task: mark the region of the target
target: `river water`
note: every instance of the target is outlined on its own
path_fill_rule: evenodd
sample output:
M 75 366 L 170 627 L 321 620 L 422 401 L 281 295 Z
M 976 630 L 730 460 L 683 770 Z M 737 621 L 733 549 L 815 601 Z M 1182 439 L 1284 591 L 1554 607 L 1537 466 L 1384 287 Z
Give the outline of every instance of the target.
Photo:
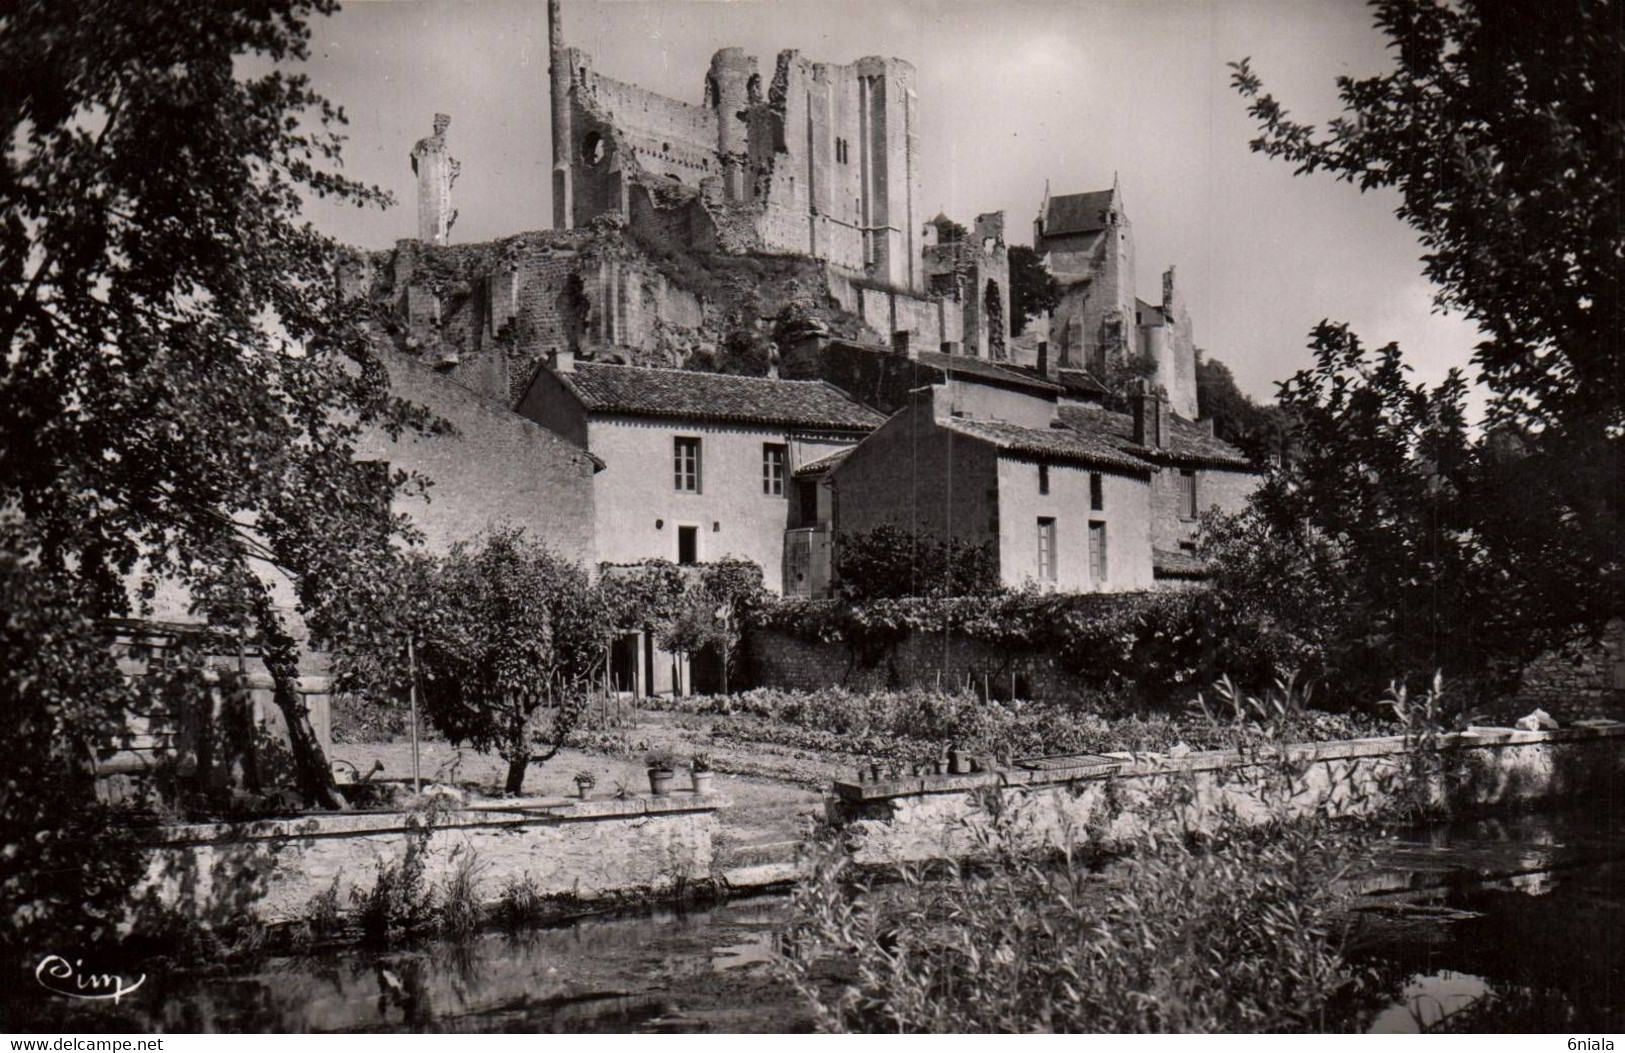
M 142 989 L 116 1006 L 98 1005 L 52 1021 L 79 1031 L 329 1032 L 364 1031 L 776 1032 L 810 1029 L 810 1015 L 772 969 L 776 931 L 788 914 L 783 897 L 737 899 L 711 908 L 588 919 L 518 934 L 484 933 L 470 940 L 433 942 L 397 952 L 348 948 L 265 961 L 251 968 L 209 971 L 181 967 L 150 970 Z M 1584 812 L 1431 827 L 1402 835 L 1384 855 L 1384 870 L 1355 914 L 1351 953 L 1378 971 L 1388 992 L 1364 1022 L 1375 1032 L 1399 1032 L 1452 1023 L 1447 1017 L 1479 998 L 1498 998 L 1497 1026 L 1507 1030 L 1583 1031 L 1620 1024 L 1625 993 L 1625 873 L 1625 815 L 1610 807 Z

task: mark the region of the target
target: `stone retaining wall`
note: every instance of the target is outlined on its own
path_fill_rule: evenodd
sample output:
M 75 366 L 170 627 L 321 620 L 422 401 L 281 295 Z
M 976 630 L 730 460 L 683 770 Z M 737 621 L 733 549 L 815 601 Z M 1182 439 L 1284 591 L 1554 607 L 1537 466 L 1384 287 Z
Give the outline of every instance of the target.
M 1257 752 L 1215 751 L 1174 758 L 1157 755 L 1112 754 L 1049 770 L 1023 769 L 837 784 L 828 809 L 832 824 L 844 830 L 855 862 L 880 865 L 978 856 L 978 831 L 988 828 L 990 808 L 1015 809 L 1018 836 L 1029 849 L 1121 842 L 1152 823 L 1210 829 L 1225 822 L 1258 823 L 1272 817 L 1351 816 L 1374 813 L 1406 799 L 1449 814 L 1503 808 L 1537 801 L 1615 795 L 1625 784 L 1625 724 L 1612 727 L 1541 732 L 1483 729 L 1445 736 L 1432 748 L 1411 753 L 1402 738 L 1388 737 L 1303 745 Z
M 590 901 L 621 896 L 671 894 L 713 875 L 713 844 L 721 798 L 679 792 L 669 797 L 576 801 L 547 800 L 495 802 L 429 815 L 403 812 L 337 814 L 239 824 L 200 824 L 164 827 L 147 840 L 151 855 L 146 881 L 135 897 L 135 911 L 180 912 L 215 925 L 252 916 L 269 924 L 300 919 L 314 897 L 337 885 L 339 907 L 349 910 L 351 888 L 372 889 L 382 864 L 399 865 L 415 840 L 425 854 L 425 886 L 437 886 L 472 853 L 477 863 L 480 899 L 494 903 L 507 880 L 529 878 L 539 894 Z

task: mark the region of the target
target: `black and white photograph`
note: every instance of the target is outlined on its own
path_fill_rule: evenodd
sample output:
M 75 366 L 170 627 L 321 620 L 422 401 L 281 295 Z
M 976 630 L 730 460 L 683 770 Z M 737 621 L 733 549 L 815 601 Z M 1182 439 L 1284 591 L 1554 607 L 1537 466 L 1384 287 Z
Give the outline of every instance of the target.
M 1103 1034 L 1133 1050 L 1171 1034 L 1534 1035 L 1529 1051 L 1612 1051 L 1625 1031 L 1625 13 L 1621 0 L 86 0 L 82 0 L 6 0 L 0 12 L 0 1023 L 12 1050 L 186 1053 L 221 1035 L 542 1035 Z

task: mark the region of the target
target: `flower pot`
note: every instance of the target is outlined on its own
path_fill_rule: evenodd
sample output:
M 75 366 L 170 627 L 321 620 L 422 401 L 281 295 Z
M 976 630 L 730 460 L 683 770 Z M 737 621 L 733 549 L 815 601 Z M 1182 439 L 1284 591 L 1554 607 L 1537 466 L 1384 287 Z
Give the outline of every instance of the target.
M 955 749 L 950 751 L 949 756 L 952 774 L 967 774 L 971 772 L 971 762 L 970 755 L 962 750 Z
M 577 783 L 579 797 L 583 800 L 588 799 L 592 787 L 590 784 L 582 783 Z
M 671 791 L 671 785 L 675 776 L 674 770 L 666 769 L 649 769 L 651 792 L 654 796 L 668 796 Z
M 693 792 L 697 795 L 702 795 L 710 793 L 713 776 L 713 772 L 707 771 L 693 771 L 691 775 Z
M 944 758 L 939 758 L 934 763 L 934 774 L 939 776 L 947 774 L 948 768 L 948 761 Z

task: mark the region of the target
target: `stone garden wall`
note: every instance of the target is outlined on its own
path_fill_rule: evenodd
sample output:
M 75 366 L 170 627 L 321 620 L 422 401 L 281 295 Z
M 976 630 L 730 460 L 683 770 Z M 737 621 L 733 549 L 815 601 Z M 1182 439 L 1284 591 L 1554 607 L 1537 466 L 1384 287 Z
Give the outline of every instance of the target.
M 1227 823 L 1257 823 L 1273 817 L 1370 815 L 1405 800 L 1447 813 L 1468 813 L 1546 801 L 1609 797 L 1625 786 L 1625 724 L 1606 728 L 1528 732 L 1492 728 L 1445 736 L 1435 746 L 1412 753 L 1398 737 L 1303 745 L 1257 753 L 1225 751 L 1189 754 L 1179 758 L 1118 754 L 1015 765 L 1013 769 L 836 784 L 829 806 L 830 822 L 844 831 L 855 862 L 880 865 L 978 856 L 977 831 L 987 827 L 991 809 L 1013 809 L 1022 840 L 1033 848 L 1119 843 L 1151 824 L 1208 828 Z
M 135 909 L 176 910 L 212 924 L 252 916 L 268 924 L 299 920 L 314 897 L 337 885 L 339 906 L 349 909 L 351 888 L 372 889 L 382 865 L 399 865 L 414 842 L 424 854 L 426 887 L 437 885 L 472 853 L 477 862 L 480 899 L 495 902 L 506 880 L 530 878 L 539 894 L 588 901 L 634 896 L 660 897 L 712 878 L 716 810 L 724 800 L 679 792 L 669 797 L 575 801 L 508 801 L 441 812 L 430 822 L 425 813 L 400 812 L 335 814 L 243 824 L 200 824 L 165 827 L 149 838 L 150 860 L 146 881 L 135 896 Z

